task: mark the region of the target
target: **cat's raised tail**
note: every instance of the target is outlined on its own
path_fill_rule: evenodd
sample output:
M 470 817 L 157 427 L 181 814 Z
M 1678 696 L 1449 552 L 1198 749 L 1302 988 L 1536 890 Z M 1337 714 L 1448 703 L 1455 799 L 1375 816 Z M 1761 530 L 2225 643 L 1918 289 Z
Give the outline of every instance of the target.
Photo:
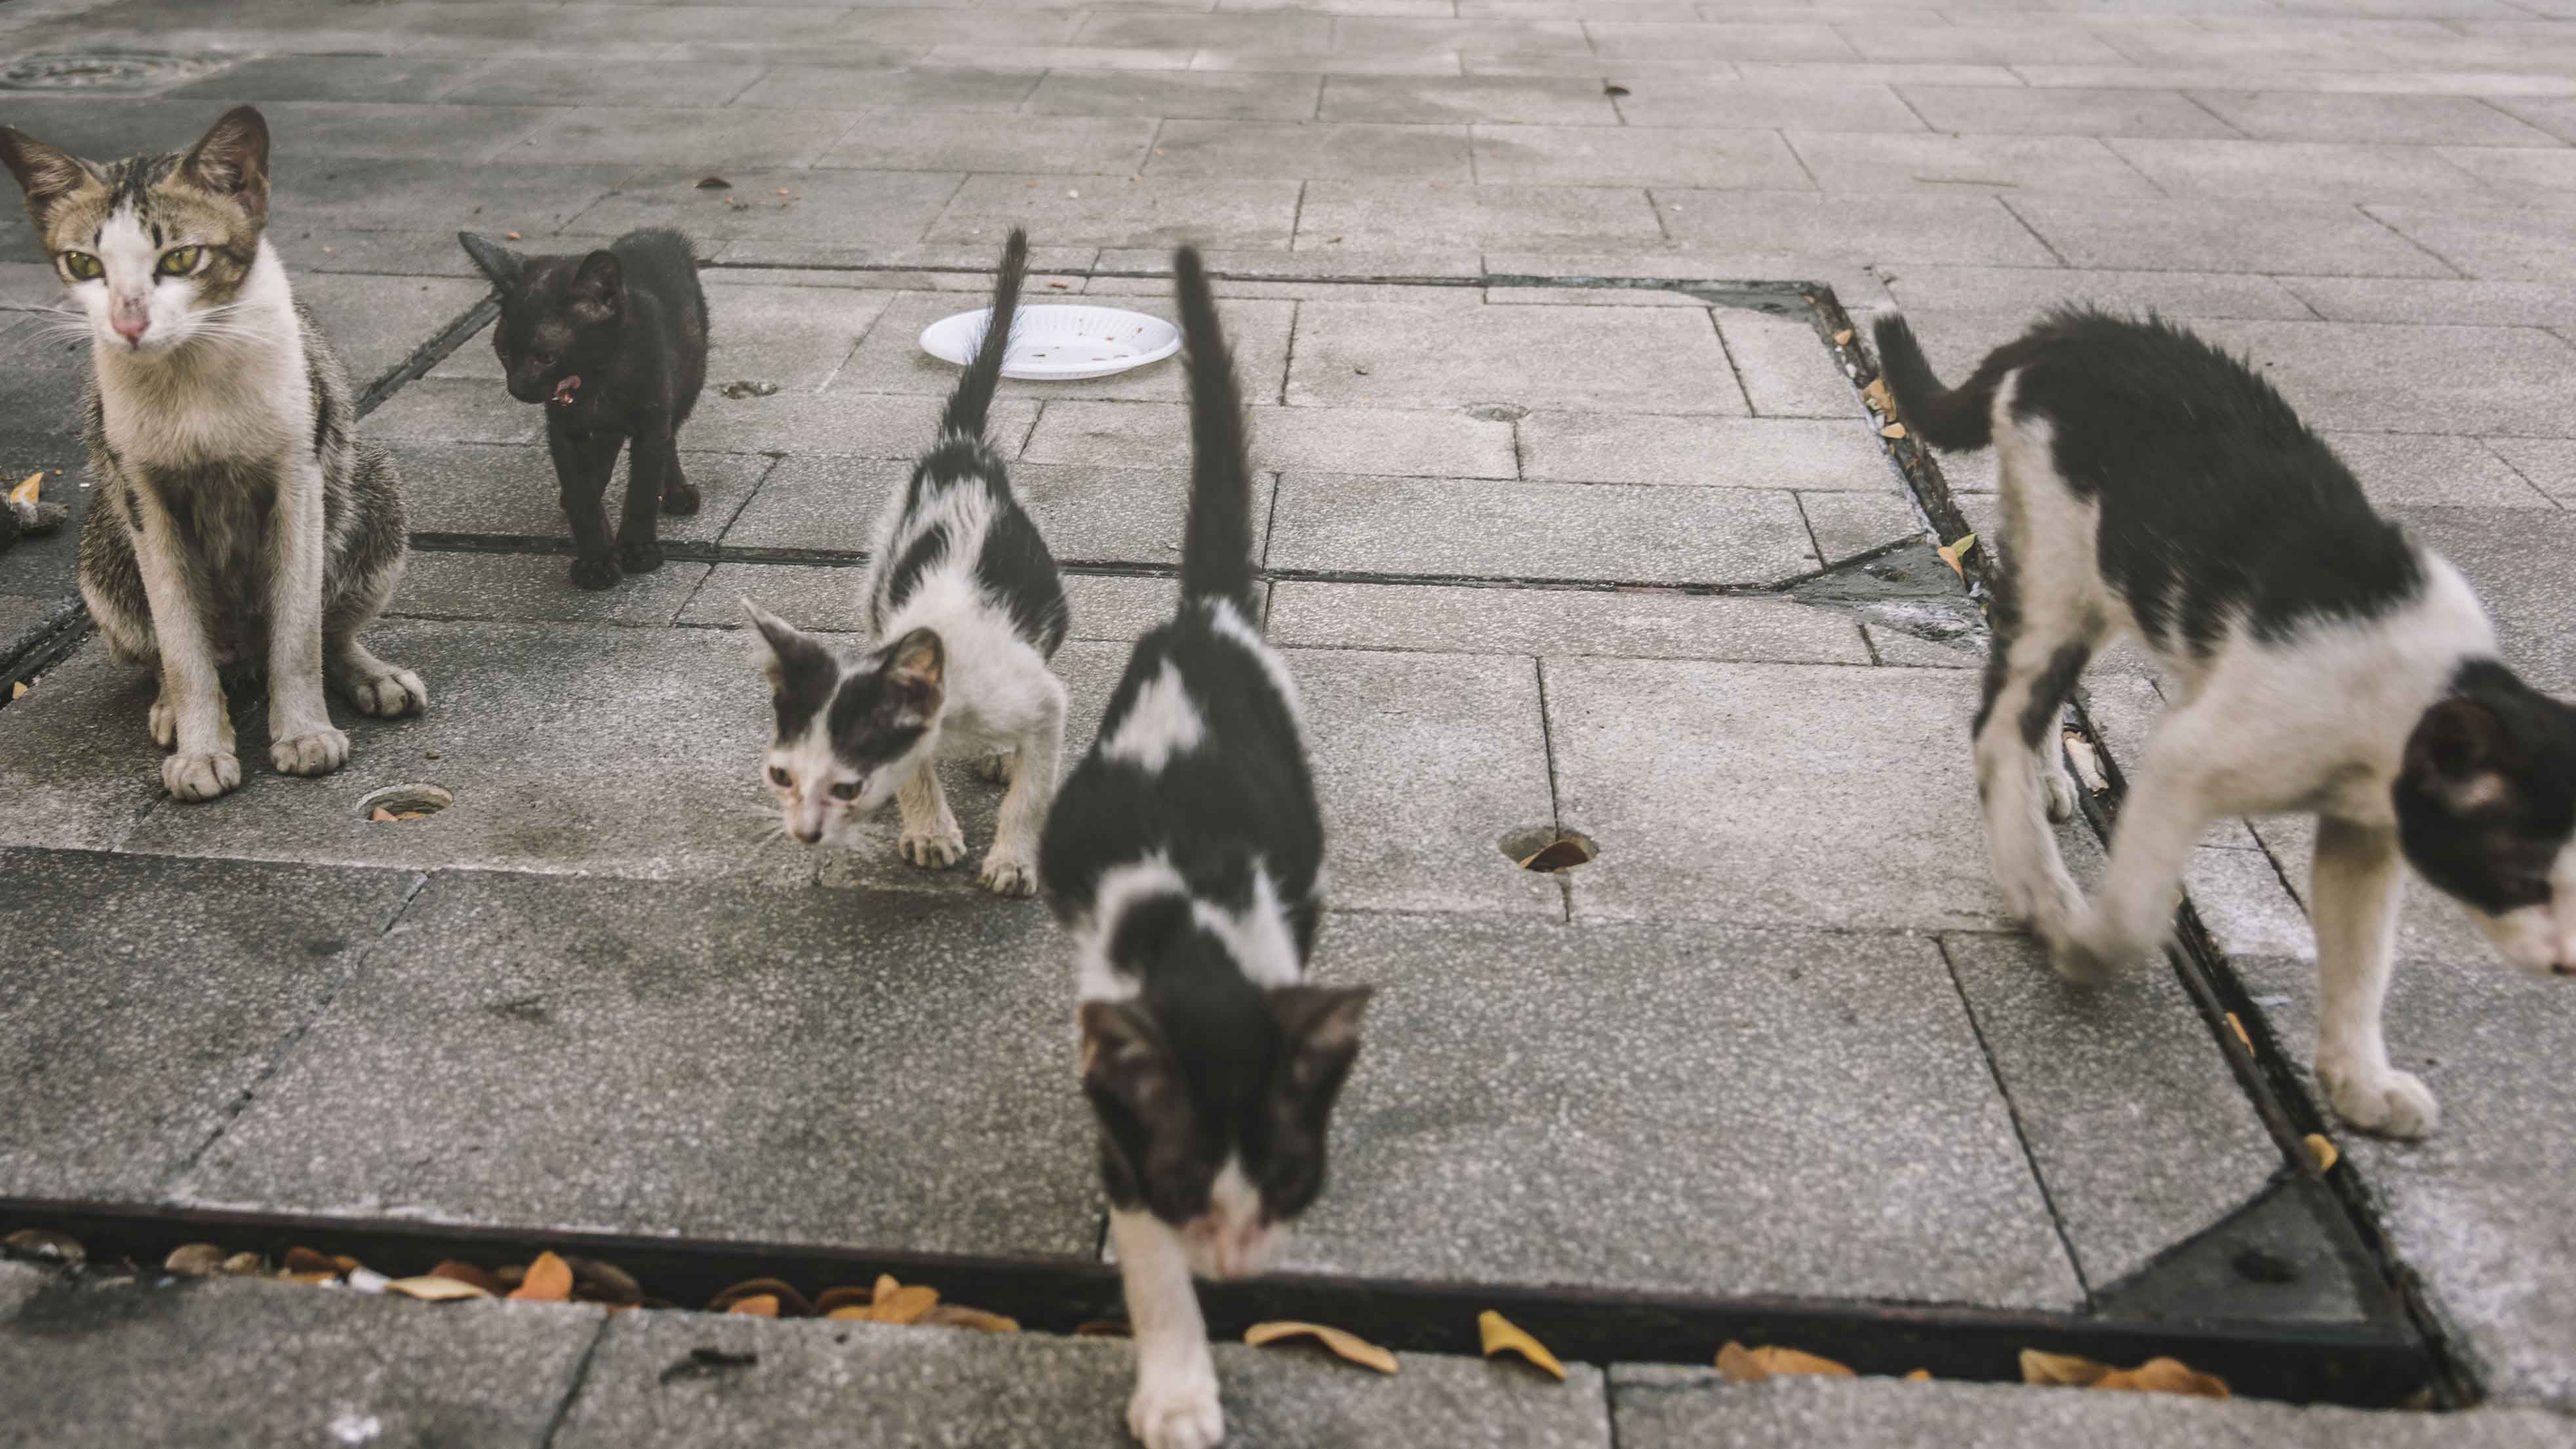
M 1986 448 L 1992 440 L 1992 403 L 2003 378 L 2020 359 L 2005 360 L 2009 347 L 1989 356 L 1965 384 L 1953 390 L 1941 384 L 1909 324 L 1900 315 L 1882 314 L 1873 325 L 1873 334 L 1886 382 L 1903 419 L 1923 441 L 1946 452 Z
M 1229 348 L 1224 339 L 1201 258 L 1194 248 L 1183 247 L 1174 254 L 1175 288 L 1184 344 L 1193 449 L 1192 483 L 1184 540 L 1181 581 L 1183 602 L 1219 597 L 1234 603 L 1248 621 L 1254 618 L 1250 479 L 1241 396 Z
M 976 352 L 947 403 L 941 419 L 941 435 L 980 439 L 984 435 L 990 404 L 996 392 L 1015 319 L 1018 301 L 1027 270 L 1028 248 L 1025 230 L 1014 229 L 1007 239 L 992 298 L 989 321 Z

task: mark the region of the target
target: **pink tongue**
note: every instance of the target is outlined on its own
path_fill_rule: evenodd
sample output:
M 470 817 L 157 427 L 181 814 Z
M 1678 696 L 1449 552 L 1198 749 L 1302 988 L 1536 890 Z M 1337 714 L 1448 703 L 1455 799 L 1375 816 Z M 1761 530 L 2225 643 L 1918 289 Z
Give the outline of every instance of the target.
M 575 375 L 560 380 L 552 400 L 558 404 L 570 404 L 580 385 L 581 379 Z

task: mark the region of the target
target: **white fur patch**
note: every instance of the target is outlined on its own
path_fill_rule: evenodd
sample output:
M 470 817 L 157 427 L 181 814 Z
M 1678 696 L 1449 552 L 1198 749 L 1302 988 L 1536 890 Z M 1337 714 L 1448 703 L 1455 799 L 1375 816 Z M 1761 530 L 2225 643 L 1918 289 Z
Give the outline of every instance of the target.
M 1206 724 L 1192 700 L 1176 666 L 1167 659 L 1159 673 L 1142 687 L 1114 735 L 1102 744 L 1101 752 L 1108 757 L 1129 762 L 1150 773 L 1159 773 L 1174 756 L 1194 752 L 1207 736 Z
M 1109 961 L 1108 944 L 1125 912 L 1139 902 L 1160 895 L 1187 895 L 1187 886 L 1166 855 L 1160 853 L 1111 868 L 1101 878 L 1088 914 L 1074 925 L 1077 950 L 1077 996 L 1080 1001 L 1127 1001 L 1138 995 L 1142 984 Z

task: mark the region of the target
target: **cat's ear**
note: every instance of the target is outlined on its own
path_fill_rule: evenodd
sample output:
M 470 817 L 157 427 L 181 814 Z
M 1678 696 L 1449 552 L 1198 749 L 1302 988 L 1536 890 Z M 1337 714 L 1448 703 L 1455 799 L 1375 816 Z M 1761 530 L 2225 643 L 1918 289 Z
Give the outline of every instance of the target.
M 738 601 L 755 627 L 755 655 L 774 692 L 786 692 L 792 680 L 832 666 L 830 653 L 821 643 L 746 598 Z
M 2463 695 L 2439 701 L 2424 712 L 2409 738 L 2404 751 L 2403 776 L 2437 797 L 2455 814 L 2470 814 L 2504 803 L 2515 791 L 2509 777 L 2521 753 L 2502 714 L 2483 702 Z
M 613 317 L 623 310 L 625 296 L 621 262 L 614 252 L 602 249 L 592 251 L 583 258 L 575 273 L 570 289 L 574 302 L 596 309 L 605 317 Z
M 897 641 L 891 650 L 886 672 L 890 682 L 934 702 L 939 698 L 944 686 L 944 644 L 936 630 L 924 627 L 914 629 Z
M 524 269 L 524 258 L 518 253 L 482 236 L 461 230 L 457 235 L 460 244 L 480 271 L 491 281 L 504 290 L 514 290 L 520 282 Z
M 265 220 L 268 199 L 270 135 L 263 116 L 254 106 L 240 105 L 222 115 L 187 154 L 182 164 L 184 175 L 207 191 L 236 198 L 252 218 Z
M 0 161 L 5 163 L 24 191 L 30 213 L 40 221 L 59 202 L 99 179 L 89 164 L 68 152 L 12 128 L 0 127 Z
M 1149 1130 L 1174 1124 L 1186 1110 L 1186 1095 L 1179 1080 L 1176 1063 L 1160 1031 L 1149 1015 L 1132 1003 L 1091 1001 L 1082 1003 L 1079 1011 L 1083 1084 L 1087 1093 L 1118 1103 L 1137 1116 Z
M 1275 988 L 1266 993 L 1269 1009 L 1282 1034 L 1282 1085 L 1299 1094 L 1336 1089 L 1359 1051 L 1361 1018 L 1374 989 L 1368 986 L 1324 987 L 1303 985 Z

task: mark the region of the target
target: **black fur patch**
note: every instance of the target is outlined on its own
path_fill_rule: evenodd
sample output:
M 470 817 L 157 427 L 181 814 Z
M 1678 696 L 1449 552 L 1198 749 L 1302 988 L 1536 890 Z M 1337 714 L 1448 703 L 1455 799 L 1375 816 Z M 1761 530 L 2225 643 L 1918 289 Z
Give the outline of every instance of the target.
M 2393 793 L 2402 850 L 2414 867 L 2431 885 L 2489 914 L 2548 903 L 2554 895 L 2548 873 L 2576 830 L 2576 710 L 2531 688 L 2495 659 L 2473 659 L 2459 666 L 2446 701 L 2438 703 L 2411 737 Z M 2476 728 L 2444 730 L 2434 716 L 2448 709 L 2477 721 Z
M 2061 709 L 2091 656 L 2090 647 L 2080 643 L 2069 643 L 2056 650 L 2031 685 L 2031 691 L 2018 722 L 2022 738 L 2028 746 L 2037 750 L 2058 723 Z

